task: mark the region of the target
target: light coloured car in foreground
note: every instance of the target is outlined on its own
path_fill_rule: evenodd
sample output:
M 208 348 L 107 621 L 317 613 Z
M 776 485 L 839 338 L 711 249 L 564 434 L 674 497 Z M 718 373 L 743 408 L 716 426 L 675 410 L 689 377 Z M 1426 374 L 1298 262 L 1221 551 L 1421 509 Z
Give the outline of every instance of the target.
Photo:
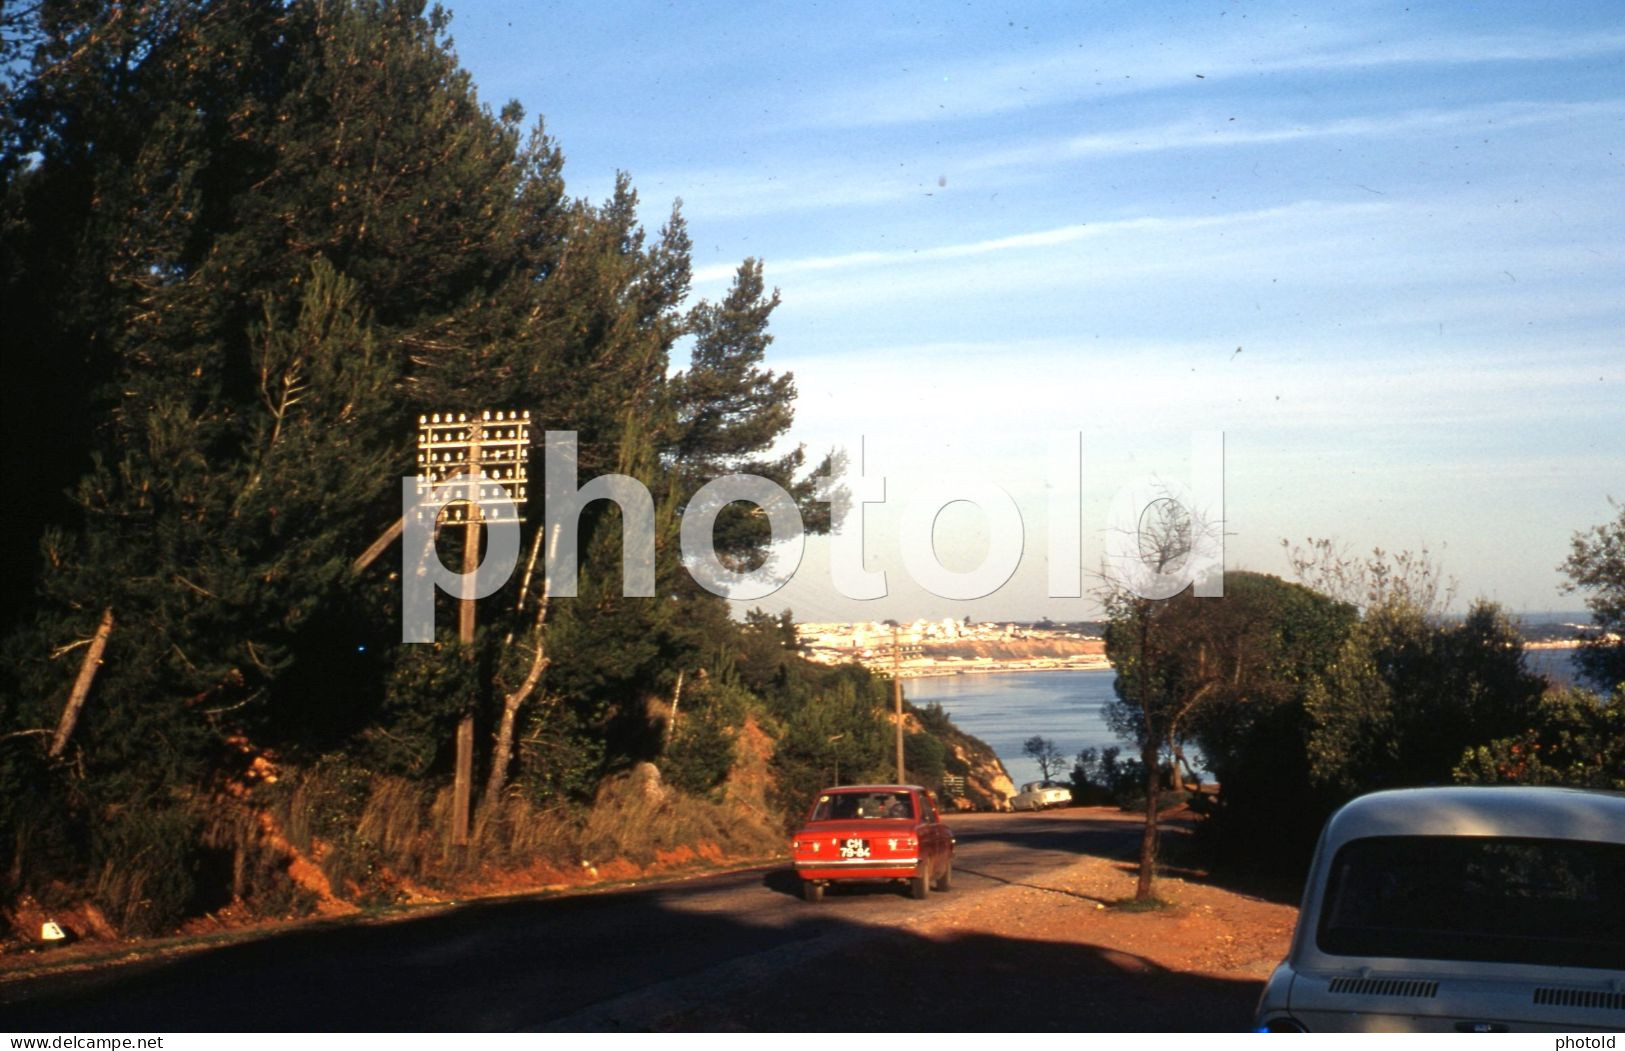
M 1019 794 L 1011 798 L 1010 805 L 1013 810 L 1028 810 L 1037 811 L 1051 807 L 1066 806 L 1071 804 L 1072 798 L 1070 787 L 1063 783 L 1052 781 L 1037 781 L 1024 784 Z
M 1625 794 L 1535 787 L 1452 787 L 1378 792 L 1351 801 L 1328 820 L 1314 858 L 1289 956 L 1272 974 L 1258 1004 L 1255 1025 L 1261 1031 L 1585 1032 L 1625 1029 Z

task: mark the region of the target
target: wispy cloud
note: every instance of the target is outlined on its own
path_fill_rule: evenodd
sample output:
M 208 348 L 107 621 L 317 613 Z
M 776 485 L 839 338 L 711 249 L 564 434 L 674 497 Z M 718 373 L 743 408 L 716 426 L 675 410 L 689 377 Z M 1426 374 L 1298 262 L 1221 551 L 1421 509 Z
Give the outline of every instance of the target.
M 1149 217 L 1069 225 L 968 242 L 905 250 L 855 252 L 776 262 L 772 267 L 774 279 L 862 270 L 895 272 L 902 268 L 917 268 L 937 263 L 1058 248 L 1088 241 L 1101 241 L 1119 237 L 1182 236 L 1200 231 L 1300 219 L 1310 214 L 1332 219 L 1374 215 L 1392 207 L 1381 203 L 1355 204 L 1329 204 L 1309 200 L 1275 208 L 1211 216 Z M 733 267 L 720 265 L 697 269 L 695 283 L 717 281 L 732 275 Z
M 1514 36 L 1473 35 L 1406 41 L 1373 40 L 1337 29 L 1302 26 L 1265 34 L 1253 28 L 1188 34 L 1182 38 L 1123 36 L 1077 44 L 1024 59 L 973 59 L 933 64 L 833 90 L 804 104 L 799 115 L 809 126 L 866 127 L 983 117 L 1070 101 L 1160 90 L 1173 85 L 1193 85 L 1199 75 L 1210 90 L 1232 80 L 1249 82 L 1264 74 L 1346 71 L 1402 65 L 1455 65 L 1496 62 L 1548 62 L 1625 53 L 1625 33 L 1601 33 L 1587 38 L 1539 32 Z
M 1043 137 L 1024 141 L 969 143 L 937 152 L 929 161 L 933 178 L 939 171 L 952 179 L 954 190 L 1008 188 L 1014 176 L 1031 181 L 1060 173 L 1079 162 L 1160 152 L 1276 145 L 1341 138 L 1392 139 L 1494 129 L 1497 133 L 1543 125 L 1572 125 L 1625 118 L 1625 100 L 1555 103 L 1515 100 L 1470 107 L 1417 109 L 1328 120 L 1278 120 L 1246 123 L 1220 117 L 1132 127 L 1081 135 Z M 921 163 L 908 166 L 859 158 L 811 163 L 800 156 L 793 161 L 765 162 L 758 166 L 663 172 L 639 180 L 640 187 L 651 200 L 665 200 L 665 190 L 684 196 L 688 215 L 709 219 L 730 219 L 817 210 L 861 208 L 918 199 L 922 193 L 940 189 L 923 177 Z
M 768 261 L 767 277 L 782 288 L 787 311 L 864 316 L 866 311 L 926 309 L 925 304 L 1014 303 L 1095 301 L 1089 315 L 1158 332 L 1169 305 L 1202 302 L 1211 326 L 1295 328 L 1314 317 L 1321 329 L 1348 323 L 1374 332 L 1379 326 L 1473 325 L 1491 331 L 1531 322 L 1579 324 L 1589 317 L 1606 321 L 1616 307 L 1618 276 L 1625 271 L 1625 252 L 1611 236 L 1609 224 L 1625 221 L 1625 204 L 1592 211 L 1587 227 L 1553 225 L 1551 211 L 1562 199 L 1516 206 L 1503 191 L 1485 187 L 1463 192 L 1343 201 L 1303 200 L 1274 207 L 1204 215 L 1144 216 L 1035 229 L 996 237 L 885 251 L 861 251 Z M 698 269 L 697 285 L 728 281 L 731 265 Z
M 1056 139 L 986 153 L 962 162 L 967 170 L 993 170 L 1044 164 L 1068 159 L 1089 158 L 1161 151 L 1285 143 L 1340 137 L 1399 137 L 1493 127 L 1502 130 L 1538 125 L 1625 116 L 1625 101 L 1613 100 L 1600 102 L 1558 103 L 1511 101 L 1491 105 L 1444 109 L 1422 109 L 1324 121 L 1285 122 L 1257 127 L 1228 120 L 1183 122 Z

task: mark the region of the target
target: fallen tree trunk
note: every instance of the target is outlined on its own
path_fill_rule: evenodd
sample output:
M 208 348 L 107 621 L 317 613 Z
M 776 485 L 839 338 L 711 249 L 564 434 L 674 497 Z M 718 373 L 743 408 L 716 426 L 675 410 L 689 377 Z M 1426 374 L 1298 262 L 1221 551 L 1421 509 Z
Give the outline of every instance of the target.
M 100 665 L 114 621 L 113 609 L 109 606 L 104 611 L 94 636 L 91 641 L 78 675 L 65 705 L 48 751 L 49 757 L 56 758 L 62 754 L 75 727 L 81 711 Z

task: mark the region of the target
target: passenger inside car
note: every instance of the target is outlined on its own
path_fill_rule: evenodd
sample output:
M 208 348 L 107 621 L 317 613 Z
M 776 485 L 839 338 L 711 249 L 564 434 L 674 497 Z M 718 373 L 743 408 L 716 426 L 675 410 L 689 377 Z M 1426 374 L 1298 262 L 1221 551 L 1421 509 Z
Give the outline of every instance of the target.
M 833 793 L 827 797 L 821 799 L 812 817 L 814 821 L 891 818 L 896 819 L 911 819 L 915 816 L 912 803 L 908 795 L 903 793 Z

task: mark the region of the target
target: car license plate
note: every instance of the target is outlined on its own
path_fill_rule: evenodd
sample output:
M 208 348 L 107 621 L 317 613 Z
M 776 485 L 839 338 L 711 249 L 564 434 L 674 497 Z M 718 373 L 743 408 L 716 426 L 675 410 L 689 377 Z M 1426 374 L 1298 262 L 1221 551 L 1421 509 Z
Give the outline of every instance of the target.
M 846 858 L 867 858 L 871 855 L 869 845 L 866 840 L 855 838 L 845 840 L 840 849 L 841 857 Z

